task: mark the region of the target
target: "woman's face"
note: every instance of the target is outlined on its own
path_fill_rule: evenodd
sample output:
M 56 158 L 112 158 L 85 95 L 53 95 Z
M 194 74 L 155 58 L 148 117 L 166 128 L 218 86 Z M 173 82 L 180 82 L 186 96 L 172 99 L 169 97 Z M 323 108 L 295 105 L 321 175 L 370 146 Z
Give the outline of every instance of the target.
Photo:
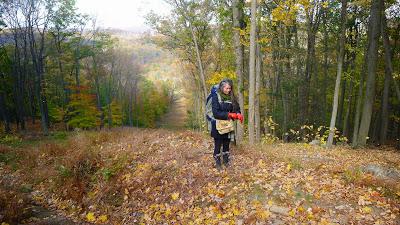
M 223 93 L 227 95 L 229 95 L 231 91 L 231 86 L 229 84 L 225 84 L 222 89 Z

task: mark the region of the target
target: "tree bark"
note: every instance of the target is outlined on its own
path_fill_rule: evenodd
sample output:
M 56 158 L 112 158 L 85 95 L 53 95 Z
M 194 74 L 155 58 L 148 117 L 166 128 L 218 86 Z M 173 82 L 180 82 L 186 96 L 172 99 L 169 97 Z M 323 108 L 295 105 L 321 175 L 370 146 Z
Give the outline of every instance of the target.
M 379 143 L 383 145 L 385 144 L 387 136 L 388 123 L 389 119 L 388 117 L 389 113 L 389 98 L 390 82 L 392 78 L 393 80 L 392 73 L 393 72 L 392 61 L 391 50 L 389 44 L 389 38 L 386 32 L 387 29 L 386 18 L 385 14 L 383 12 L 381 27 L 381 31 L 383 42 L 385 56 L 385 75 L 384 88 L 382 98 L 381 118 L 382 118 L 379 137 Z M 382 0 L 382 9 L 384 9 L 384 4 Z
M 321 13 L 320 6 L 319 4 L 316 4 L 310 8 L 306 13 L 307 27 L 307 46 L 306 65 L 305 72 L 302 84 L 300 91 L 300 99 L 299 97 L 301 107 L 299 115 L 300 117 L 299 119 L 301 123 L 306 124 L 310 122 L 309 114 L 310 104 L 309 105 L 310 97 L 310 85 L 311 79 L 314 73 L 316 55 L 315 57 L 315 47 L 316 35 L 319 26 Z
M 255 128 L 256 142 L 259 143 L 261 139 L 261 130 L 260 105 L 260 86 L 262 70 L 262 59 L 263 59 L 259 43 L 256 43 L 256 71 L 255 90 Z
M 249 113 L 248 117 L 249 143 L 254 145 L 255 141 L 255 89 L 256 73 L 255 69 L 256 59 L 256 27 L 257 29 L 256 20 L 257 4 L 257 0 L 251 0 L 251 22 L 250 35 L 250 39 L 249 74 Z
M 239 105 L 241 110 L 241 114 L 245 117 L 244 102 L 244 88 L 243 84 L 244 70 L 244 47 L 240 40 L 240 30 L 238 29 L 243 29 L 243 11 L 242 7 L 244 3 L 243 4 L 243 0 L 233 0 L 232 4 L 233 18 L 233 42 L 235 50 L 235 62 L 237 81 L 238 87 L 237 85 L 238 97 Z M 241 143 L 243 139 L 244 131 L 244 124 L 240 123 L 237 123 L 236 137 L 237 143 Z
M 328 61 L 328 32 L 327 25 L 328 9 L 324 9 L 323 26 L 323 39 L 324 51 L 323 74 L 322 93 L 321 93 L 323 100 L 321 103 L 322 105 L 322 114 L 319 116 L 323 116 L 322 121 L 326 121 L 327 108 L 327 103 L 326 99 L 327 93 L 328 73 L 329 66 Z
M 376 68 L 378 56 L 378 48 L 380 33 L 381 16 L 382 12 L 381 3 L 382 0 L 378 1 L 378 0 L 373 2 L 371 8 L 371 15 L 369 21 L 369 28 L 368 35 L 368 39 L 369 45 L 367 54 L 368 54 L 367 70 L 366 91 L 364 100 L 363 111 L 360 124 L 357 140 L 359 148 L 366 145 L 369 129 L 371 123 L 371 119 L 372 113 L 375 93 Z
M 5 93 L 4 94 L 5 86 L 5 78 L 3 73 L 0 73 L 0 82 L 1 80 L 0 87 L 0 114 L 3 120 L 4 124 L 4 128 L 6 133 L 10 133 L 11 132 L 10 123 L 10 119 L 9 114 L 7 109 Z
M 341 31 L 339 43 L 339 53 L 338 57 L 337 76 L 335 85 L 334 98 L 332 113 L 331 121 L 330 123 L 329 134 L 327 142 L 327 147 L 332 147 L 334 135 L 335 135 L 335 126 L 336 118 L 338 107 L 338 103 L 340 84 L 342 73 L 343 63 L 344 59 L 345 43 L 345 35 L 347 20 L 347 0 L 342 0 L 341 19 Z
M 350 33 L 349 37 L 352 49 L 353 49 L 350 53 L 350 67 L 352 76 L 350 82 L 349 89 L 349 93 L 347 101 L 348 103 L 348 108 L 347 106 L 346 112 L 343 123 L 343 136 L 347 137 L 348 139 L 349 135 L 349 129 L 350 121 L 349 123 L 350 114 L 353 104 L 353 98 L 354 78 L 355 64 L 356 56 L 356 52 L 354 49 L 358 46 L 359 40 L 358 29 L 358 25 L 354 18 L 353 22 L 354 24 L 355 25 L 350 27 Z M 353 35 L 353 30 L 355 33 L 354 37 Z

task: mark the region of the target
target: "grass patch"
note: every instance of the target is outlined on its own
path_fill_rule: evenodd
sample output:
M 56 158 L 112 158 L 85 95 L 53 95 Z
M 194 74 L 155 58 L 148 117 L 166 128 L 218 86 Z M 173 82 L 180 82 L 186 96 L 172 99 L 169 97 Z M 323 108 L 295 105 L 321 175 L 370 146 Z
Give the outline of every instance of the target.
M 19 190 L 20 192 L 25 193 L 29 193 L 33 191 L 32 185 L 29 184 L 25 184 L 21 186 Z
M 6 165 L 12 166 L 11 167 L 13 171 L 17 170 L 18 166 L 18 164 L 19 156 L 14 152 L 0 152 L 0 163 L 4 163 Z
M 21 146 L 23 142 L 21 138 L 17 136 L 13 135 L 5 135 L 5 136 L 0 138 L 0 144 L 2 144 L 11 147 L 17 147 Z
M 57 132 L 53 132 L 51 135 L 54 140 L 62 141 L 67 139 L 68 135 L 68 133 L 64 131 L 56 131 Z
M 343 174 L 343 179 L 348 183 L 355 183 L 361 180 L 363 176 L 362 170 L 360 168 L 357 168 L 353 169 L 346 169 Z

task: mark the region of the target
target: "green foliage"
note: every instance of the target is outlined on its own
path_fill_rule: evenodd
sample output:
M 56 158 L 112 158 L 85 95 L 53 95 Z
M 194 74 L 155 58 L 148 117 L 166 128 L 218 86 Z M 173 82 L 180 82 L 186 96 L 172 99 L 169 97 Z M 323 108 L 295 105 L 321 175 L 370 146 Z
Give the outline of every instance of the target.
M 111 125 L 112 126 L 121 126 L 123 121 L 122 111 L 122 107 L 121 104 L 115 101 L 114 101 L 110 104 L 105 106 L 103 109 L 105 116 L 104 120 L 105 124 L 109 124 L 110 121 Z M 110 111 L 111 113 L 109 113 Z M 111 116 L 109 115 L 111 114 Z
M 143 79 L 140 85 L 142 92 L 140 93 L 141 101 L 135 107 L 132 112 L 139 112 L 139 113 L 135 119 L 139 119 L 139 125 L 146 127 L 155 127 L 155 123 L 160 117 L 162 115 L 167 111 L 169 104 L 168 92 L 166 88 L 163 84 L 155 84 L 149 80 Z M 157 85 L 162 88 L 156 88 Z
M 16 147 L 22 144 L 22 139 L 20 137 L 13 135 L 5 135 L 4 137 L 0 138 L 0 144 L 2 144 L 10 146 Z
M 52 133 L 52 135 L 55 140 L 66 140 L 67 138 L 67 132 L 63 131 L 59 131 Z
M 71 98 L 68 106 L 68 110 L 66 116 L 67 125 L 72 128 L 81 128 L 85 129 L 92 128 L 99 126 L 100 122 L 99 117 L 99 113 L 95 104 L 95 96 L 88 93 L 88 88 L 83 86 L 76 89 L 77 93 L 71 94 Z
M 61 178 L 67 178 L 72 176 L 72 171 L 68 168 L 63 165 L 59 165 L 56 169 L 57 169 L 58 173 Z
M 186 127 L 190 128 L 191 129 L 196 129 L 196 130 L 200 128 L 201 126 L 202 128 L 201 122 L 196 118 L 198 118 L 193 110 L 188 110 L 187 112 Z

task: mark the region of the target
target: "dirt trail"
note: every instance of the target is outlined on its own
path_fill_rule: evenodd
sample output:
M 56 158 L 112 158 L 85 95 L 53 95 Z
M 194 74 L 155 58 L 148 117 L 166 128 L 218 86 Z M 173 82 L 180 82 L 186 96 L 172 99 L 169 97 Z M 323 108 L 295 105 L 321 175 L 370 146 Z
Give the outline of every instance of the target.
M 170 106 L 169 110 L 161 119 L 157 124 L 157 127 L 170 129 L 177 130 L 183 129 L 185 128 L 185 124 L 187 113 L 187 106 L 186 99 L 183 97 L 179 96 Z

